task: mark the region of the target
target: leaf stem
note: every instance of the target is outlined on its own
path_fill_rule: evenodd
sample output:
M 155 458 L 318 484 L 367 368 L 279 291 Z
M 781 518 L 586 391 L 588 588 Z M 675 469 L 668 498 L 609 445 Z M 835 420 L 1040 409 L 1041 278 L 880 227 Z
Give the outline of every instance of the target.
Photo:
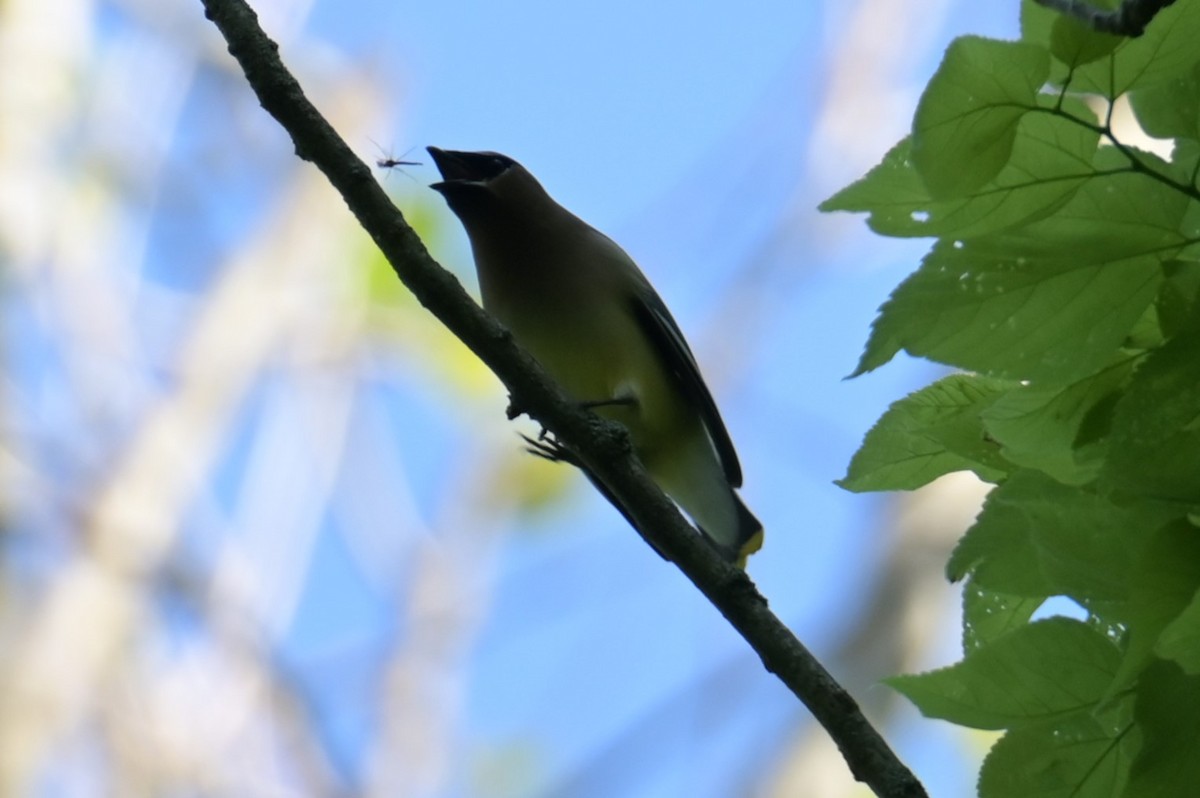
M 1112 129 L 1112 115 L 1114 103 L 1109 102 L 1104 125 L 1094 123 L 1063 110 L 1059 104 L 1052 108 L 1036 107 L 1029 109 L 1061 117 L 1097 133 L 1107 139 L 1111 145 L 1129 160 L 1131 171 L 1142 174 L 1175 190 L 1194 200 L 1200 201 L 1200 189 L 1196 185 L 1196 171 L 1189 183 L 1184 183 L 1154 169 L 1137 156 L 1134 150 L 1117 138 Z

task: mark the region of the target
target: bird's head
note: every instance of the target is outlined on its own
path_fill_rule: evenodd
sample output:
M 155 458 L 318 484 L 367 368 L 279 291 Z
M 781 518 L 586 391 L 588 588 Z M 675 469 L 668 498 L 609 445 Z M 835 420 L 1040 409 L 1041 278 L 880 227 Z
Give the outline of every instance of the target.
M 469 233 L 479 233 L 492 225 L 507 225 L 536 218 L 556 206 L 536 179 L 520 164 L 508 156 L 489 151 L 477 152 L 446 150 L 430 146 L 428 150 L 443 179 L 429 186 L 443 195 L 452 211 L 462 220 Z

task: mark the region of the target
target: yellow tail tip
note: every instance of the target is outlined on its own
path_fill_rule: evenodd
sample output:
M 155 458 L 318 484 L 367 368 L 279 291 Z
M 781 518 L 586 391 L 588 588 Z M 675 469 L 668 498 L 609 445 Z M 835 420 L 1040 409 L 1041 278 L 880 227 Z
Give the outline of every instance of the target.
M 738 552 L 737 558 L 735 562 L 738 568 L 745 570 L 749 556 L 757 552 L 762 548 L 765 536 L 763 529 L 758 529 L 743 545 Z

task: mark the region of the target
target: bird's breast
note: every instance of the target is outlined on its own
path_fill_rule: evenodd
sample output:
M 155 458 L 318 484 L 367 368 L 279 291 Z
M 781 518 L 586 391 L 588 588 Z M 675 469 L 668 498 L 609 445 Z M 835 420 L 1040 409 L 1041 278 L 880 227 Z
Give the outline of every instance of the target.
M 633 313 L 636 278 L 645 281 L 623 251 L 598 234 L 589 234 L 586 247 L 533 247 L 504 253 L 476 247 L 476 259 L 484 307 L 512 332 L 517 342 L 538 360 L 575 401 L 592 403 L 631 398 L 632 404 L 597 407 L 595 411 L 627 426 L 639 448 L 651 445 L 690 415 L 671 377 Z
M 488 310 L 512 331 L 517 342 L 529 351 L 577 401 L 597 401 L 612 398 L 620 382 L 629 383 L 637 369 L 638 354 L 630 350 L 638 347 L 632 320 L 615 308 L 605 306 L 593 297 L 557 298 L 526 295 L 513 303 L 492 303 Z

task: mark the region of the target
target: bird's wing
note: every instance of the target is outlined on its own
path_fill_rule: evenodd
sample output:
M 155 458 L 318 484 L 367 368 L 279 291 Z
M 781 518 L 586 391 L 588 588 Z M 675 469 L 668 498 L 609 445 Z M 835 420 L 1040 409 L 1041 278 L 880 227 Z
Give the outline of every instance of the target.
M 735 488 L 742 486 L 742 472 L 735 449 L 712 396 L 701 375 L 695 359 L 681 331 L 662 300 L 651 290 L 633 297 L 633 315 L 659 356 L 663 365 L 676 381 L 686 399 L 700 414 L 704 425 L 715 448 L 729 484 Z

